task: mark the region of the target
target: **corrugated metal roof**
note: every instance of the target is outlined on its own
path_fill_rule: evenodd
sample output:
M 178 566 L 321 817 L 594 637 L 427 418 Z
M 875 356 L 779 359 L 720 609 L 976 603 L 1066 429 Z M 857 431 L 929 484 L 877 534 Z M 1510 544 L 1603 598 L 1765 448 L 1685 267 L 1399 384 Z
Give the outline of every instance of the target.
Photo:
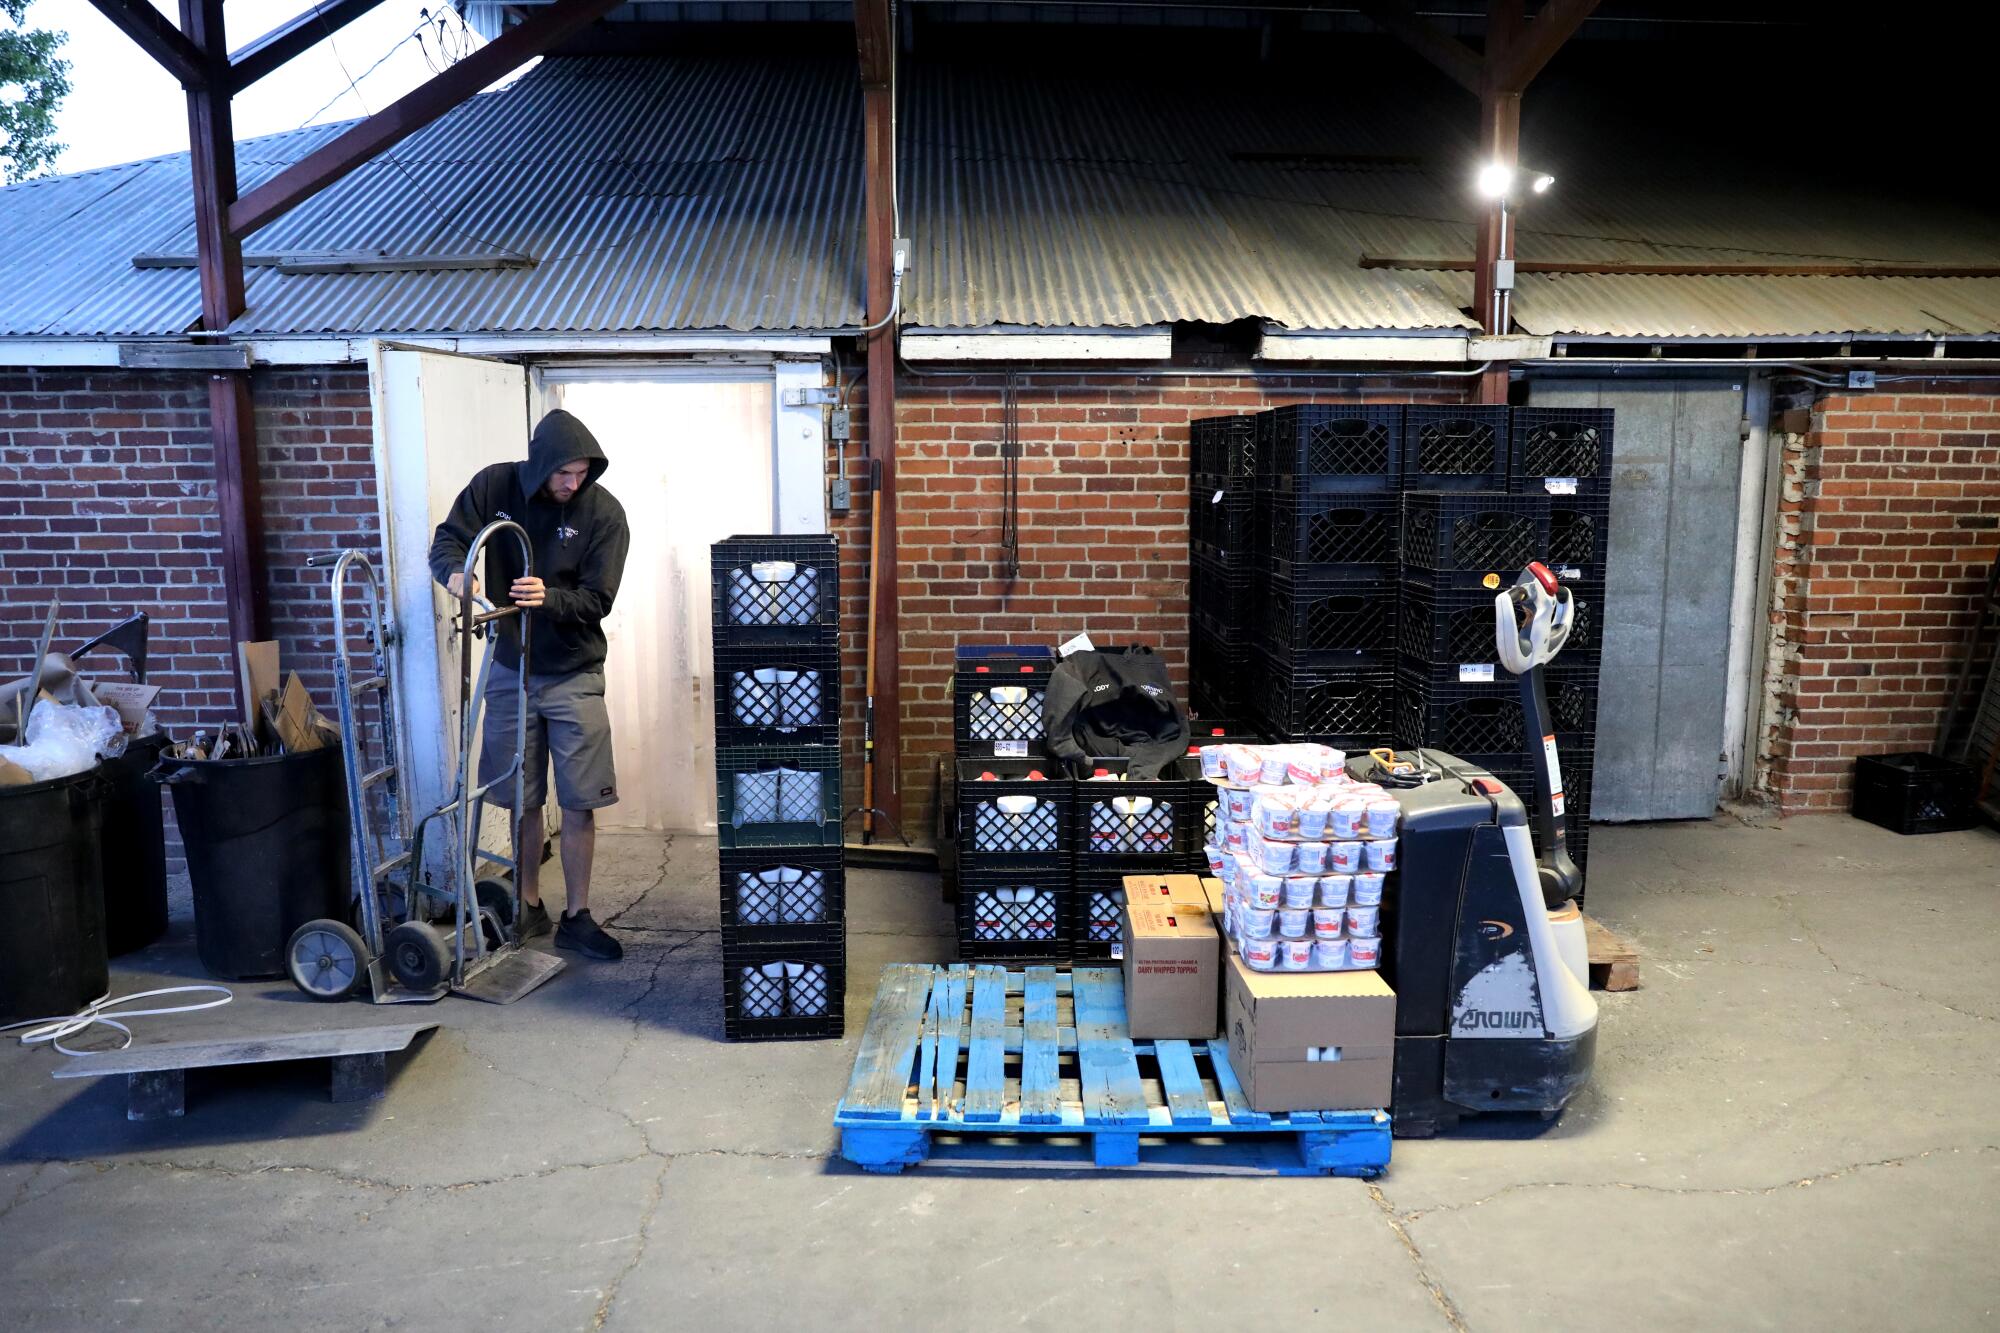
M 1257 69 L 1193 80 L 911 62 L 903 67 L 901 227 L 917 243 L 903 319 L 921 327 L 1127 327 L 1254 318 L 1298 330 L 1471 328 L 1467 273 L 1358 267 L 1361 256 L 1467 257 L 1476 206 L 1465 189 L 1474 125 L 1468 98 L 1348 71 L 1314 86 L 1277 84 Z M 534 268 L 335 275 L 251 268 L 240 335 L 781 330 L 850 326 L 862 318 L 861 110 L 851 58 L 710 56 L 550 58 L 508 91 L 479 96 L 250 239 L 252 256 L 322 251 L 532 255 Z M 1535 160 L 1556 164 L 1561 181 L 1520 217 L 1521 258 L 1802 262 L 1854 260 L 2000 263 L 2000 227 L 1989 215 L 1767 171 L 1755 145 L 1721 161 L 1714 148 L 1590 141 L 1592 118 L 1571 113 L 1535 130 Z M 192 270 L 132 268 L 135 254 L 193 252 L 187 159 L 179 155 L 0 190 L 1 335 L 177 335 L 195 323 L 199 300 Z M 1800 337 L 1823 333 L 2000 335 L 2000 280 L 1524 275 L 1514 304 L 1518 323 L 1535 334 L 1617 337 Z M 238 145 L 245 190 L 340 132 L 330 125 Z

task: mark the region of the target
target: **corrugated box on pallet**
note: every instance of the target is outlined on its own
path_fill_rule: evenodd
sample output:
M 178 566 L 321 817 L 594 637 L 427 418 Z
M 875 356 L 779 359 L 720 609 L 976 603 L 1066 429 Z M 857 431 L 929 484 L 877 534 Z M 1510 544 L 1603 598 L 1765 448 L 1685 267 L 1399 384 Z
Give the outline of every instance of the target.
M 1121 916 L 1124 982 L 1130 1034 L 1133 1039 L 1207 1039 L 1215 1037 L 1221 939 L 1215 919 L 1209 914 L 1195 876 L 1135 876 L 1128 879 L 1127 902 Z M 1187 881 L 1180 889 L 1194 900 L 1175 900 L 1170 881 Z
M 1376 972 L 1272 973 L 1252 971 L 1233 952 L 1226 961 L 1225 1023 L 1232 1068 L 1253 1109 L 1266 1112 L 1318 1109 L 1356 1109 L 1388 1106 L 1391 1097 L 1396 1005 L 1394 994 Z

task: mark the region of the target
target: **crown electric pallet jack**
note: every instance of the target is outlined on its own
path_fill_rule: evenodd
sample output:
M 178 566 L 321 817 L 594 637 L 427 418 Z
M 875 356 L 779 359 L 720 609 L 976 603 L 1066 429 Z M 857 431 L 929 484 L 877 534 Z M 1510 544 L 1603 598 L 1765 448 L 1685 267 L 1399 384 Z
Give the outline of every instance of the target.
M 1484 770 L 1439 751 L 1381 752 L 1353 764 L 1354 775 L 1391 789 L 1402 807 L 1400 895 L 1383 907 L 1383 975 L 1398 995 L 1392 1112 L 1398 1137 L 1428 1137 L 1453 1128 L 1463 1116 L 1484 1112 L 1537 1112 L 1552 1120 L 1589 1080 L 1594 1058 L 1598 1007 L 1588 988 L 1587 948 L 1580 911 L 1573 900 L 1581 877 L 1566 851 L 1562 778 L 1541 669 L 1563 649 L 1572 625 L 1572 595 L 1537 561 L 1494 600 L 1500 662 L 1518 678 L 1533 766 L 1542 773 L 1534 812 L 1543 851 L 1538 862 L 1531 840 L 1526 806 L 1515 792 Z

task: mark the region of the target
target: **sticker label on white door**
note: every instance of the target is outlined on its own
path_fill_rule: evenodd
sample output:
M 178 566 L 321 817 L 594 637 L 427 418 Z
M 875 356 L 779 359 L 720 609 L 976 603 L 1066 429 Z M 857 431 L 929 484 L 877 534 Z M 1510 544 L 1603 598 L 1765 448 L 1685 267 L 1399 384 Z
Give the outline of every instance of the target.
M 1022 759 L 1028 757 L 1028 742 L 1024 740 L 1001 740 L 995 742 L 995 758 Z
M 1493 683 L 1495 679 L 1495 668 L 1494 664 L 1462 663 L 1458 669 L 1458 678 L 1460 683 Z

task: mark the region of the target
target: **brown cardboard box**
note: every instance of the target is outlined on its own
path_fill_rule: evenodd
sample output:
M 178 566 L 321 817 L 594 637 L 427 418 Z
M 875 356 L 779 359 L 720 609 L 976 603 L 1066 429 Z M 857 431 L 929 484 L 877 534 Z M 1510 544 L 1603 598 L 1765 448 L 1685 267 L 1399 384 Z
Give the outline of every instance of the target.
M 1218 990 L 1220 967 L 1220 933 L 1204 904 L 1158 900 L 1142 883 L 1138 893 L 1128 888 L 1126 905 L 1121 915 L 1124 982 L 1130 1034 L 1134 1039 L 1209 1039 L 1217 1035 Z
M 1123 881 L 1128 902 L 1149 902 L 1183 904 L 1204 908 L 1208 908 L 1208 900 L 1199 877 L 1189 874 L 1160 874 L 1138 875 L 1127 875 Z
M 1204 877 L 1199 881 L 1208 909 L 1219 925 L 1223 922 L 1226 911 L 1226 891 L 1221 881 L 1211 877 Z
M 1225 1021 L 1231 1066 L 1253 1109 L 1266 1112 L 1387 1107 L 1391 1098 L 1396 997 L 1375 971 L 1312 973 L 1261 972 L 1250 969 L 1232 952 L 1226 961 Z M 1308 1048 L 1337 1047 L 1337 1060 L 1308 1060 Z

